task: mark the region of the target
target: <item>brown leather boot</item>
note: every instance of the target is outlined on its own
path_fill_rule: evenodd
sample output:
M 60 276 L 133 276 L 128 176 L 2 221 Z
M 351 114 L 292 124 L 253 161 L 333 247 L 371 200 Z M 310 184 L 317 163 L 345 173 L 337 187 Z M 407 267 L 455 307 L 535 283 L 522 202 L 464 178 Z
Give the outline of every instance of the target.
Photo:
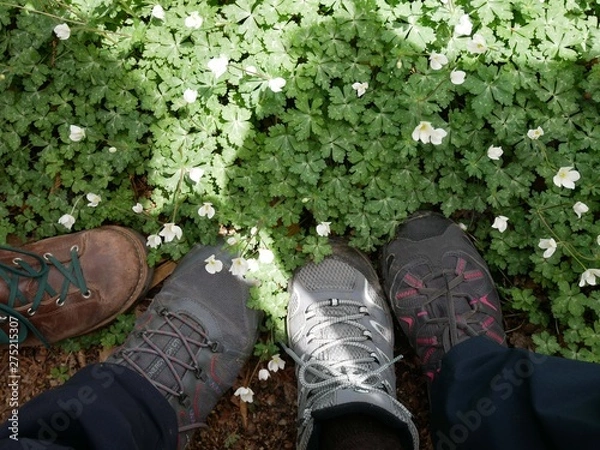
M 0 346 L 18 340 L 20 346 L 28 346 L 53 343 L 66 338 L 82 335 L 105 325 L 127 310 L 133 303 L 145 293 L 151 280 L 151 271 L 146 262 L 146 249 L 143 237 L 129 229 L 113 225 L 43 240 L 18 248 L 0 247 Z

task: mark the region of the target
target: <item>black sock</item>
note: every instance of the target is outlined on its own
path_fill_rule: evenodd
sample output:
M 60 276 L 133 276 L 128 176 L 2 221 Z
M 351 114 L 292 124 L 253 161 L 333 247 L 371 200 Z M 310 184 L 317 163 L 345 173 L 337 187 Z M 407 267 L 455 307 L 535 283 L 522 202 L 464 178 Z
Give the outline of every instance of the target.
M 385 424 L 376 418 L 362 414 L 351 414 L 338 417 L 333 419 L 325 420 L 320 423 L 321 427 L 319 450 L 365 450 L 369 449 L 384 450 L 411 450 L 403 445 L 404 440 L 401 432 Z

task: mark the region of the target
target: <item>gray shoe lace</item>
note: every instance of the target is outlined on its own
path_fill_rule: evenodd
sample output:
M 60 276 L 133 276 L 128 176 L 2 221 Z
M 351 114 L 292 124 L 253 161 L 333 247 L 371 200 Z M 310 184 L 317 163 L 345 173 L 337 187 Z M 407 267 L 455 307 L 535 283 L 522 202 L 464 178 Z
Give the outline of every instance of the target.
M 303 415 L 305 424 L 311 419 L 312 411 L 325 397 L 338 390 L 351 389 L 363 392 L 385 392 L 397 407 L 410 417 L 410 412 L 396 399 L 391 386 L 385 379 L 383 373 L 403 357 L 402 355 L 385 362 L 379 361 L 378 357 L 365 342 L 372 339 L 369 329 L 358 321 L 369 315 L 368 310 L 361 302 L 339 299 L 330 299 L 311 304 L 307 310 L 307 320 L 315 319 L 316 324 L 310 328 L 306 338 L 310 341 L 317 341 L 319 345 L 310 356 L 308 360 L 304 360 L 285 344 L 283 344 L 284 349 L 294 360 L 298 366 L 298 380 L 301 386 L 309 391 Z M 344 337 L 333 339 L 316 337 L 315 332 L 337 324 L 342 324 L 348 326 Z M 318 355 L 323 355 L 334 346 L 347 348 L 352 356 L 347 359 L 331 361 L 325 358 L 319 359 Z M 328 315 L 324 309 L 329 307 L 344 307 L 348 311 L 354 309 L 355 313 L 338 316 Z M 370 368 L 375 364 L 380 367 L 374 369 Z
M 157 311 L 163 318 L 169 329 L 146 329 L 135 332 L 137 338 L 141 338 L 144 343 L 134 348 L 121 350 L 118 355 L 132 368 L 157 388 L 176 397 L 181 405 L 187 408 L 191 407 L 191 401 L 185 391 L 183 380 L 186 371 L 191 371 L 198 380 L 206 381 L 207 376 L 196 360 L 196 349 L 205 348 L 214 353 L 221 351 L 222 347 L 219 343 L 211 341 L 208 336 L 198 324 L 177 313 L 170 311 L 164 307 Z M 147 375 L 146 371 L 135 362 L 131 356 L 136 353 L 148 354 L 163 359 L 177 385 L 177 390 L 163 384 Z M 153 342 L 152 336 L 162 336 L 176 338 L 180 340 L 186 350 L 186 361 L 169 354 Z M 197 340 L 183 334 L 174 320 L 177 320 L 186 325 L 201 336 L 202 340 Z M 197 428 L 207 426 L 203 423 L 195 423 L 179 427 L 180 433 Z M 180 375 L 176 366 L 184 368 L 184 372 Z
M 78 246 L 73 246 L 70 251 L 70 266 L 64 265 L 50 253 L 46 253 L 42 256 L 23 250 L 4 246 L 0 246 L 0 250 L 4 250 L 30 257 L 36 261 L 39 269 L 35 268 L 24 260 L 18 257 L 13 259 L 14 267 L 6 264 L 0 264 L 0 278 L 9 287 L 9 295 L 6 303 L 0 303 L 0 311 L 7 316 L 0 316 L 0 322 L 6 320 L 8 316 L 15 317 L 23 326 L 19 333 L 19 342 L 25 341 L 29 329 L 44 345 L 49 346 L 45 338 L 29 320 L 34 315 L 39 307 L 46 293 L 52 297 L 57 296 L 56 305 L 60 307 L 65 303 L 70 286 L 73 285 L 80 290 L 84 298 L 88 298 L 91 294 L 87 286 L 78 257 Z M 19 282 L 26 277 L 35 280 L 38 284 L 38 289 L 33 299 L 27 298 L 19 289 Z M 59 294 L 48 283 L 48 278 L 50 271 L 50 265 L 55 267 L 64 278 Z M 0 344 L 9 344 L 8 335 L 0 329 Z M 30 304 L 25 316 L 14 309 L 18 306 L 22 306 Z
M 478 330 L 473 326 L 481 328 L 481 319 L 473 315 L 479 311 L 479 304 L 471 305 L 472 296 L 464 292 L 459 292 L 457 288 L 466 281 L 464 272 L 458 273 L 446 269 L 435 272 L 425 276 L 421 281 L 424 286 L 415 288 L 418 293 L 427 297 L 427 303 L 430 303 L 440 298 L 448 299 L 450 309 L 447 316 L 430 318 L 423 321 L 424 325 L 433 325 L 443 328 L 440 333 L 441 341 L 431 346 L 441 348 L 446 353 L 453 347 L 467 338 L 479 335 Z M 454 305 L 453 300 L 463 299 L 472 309 L 457 316 Z M 440 288 L 428 287 L 428 283 L 438 279 L 444 279 L 444 286 Z M 482 275 L 475 274 L 471 278 L 481 278 Z

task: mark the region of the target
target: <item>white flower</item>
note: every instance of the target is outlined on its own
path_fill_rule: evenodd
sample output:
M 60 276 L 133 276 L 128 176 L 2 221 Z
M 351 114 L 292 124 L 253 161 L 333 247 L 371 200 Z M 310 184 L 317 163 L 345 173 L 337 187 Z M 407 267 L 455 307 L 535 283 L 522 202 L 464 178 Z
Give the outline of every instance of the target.
M 540 127 L 535 128 L 537 129 L 532 129 L 528 130 L 527 135 L 530 139 L 535 140 L 539 139 L 540 137 L 544 135 L 544 132 L 542 128 Z
M 573 207 L 574 212 L 577 214 L 578 218 L 581 218 L 582 214 L 588 212 L 590 208 L 584 203 L 579 201 L 578 200 Z
M 74 142 L 78 142 L 85 138 L 86 136 L 85 128 L 81 128 L 81 127 L 74 125 L 70 125 L 70 133 L 69 138 Z
M 217 79 L 221 76 L 227 71 L 228 63 L 228 57 L 223 55 L 219 55 L 221 56 L 213 58 L 208 61 L 207 66 Z
M 155 248 L 159 247 L 162 243 L 162 240 L 160 236 L 156 234 L 152 234 L 147 237 L 147 240 L 146 245 L 151 248 Z
M 429 121 L 421 121 L 417 127 L 413 130 L 412 136 L 413 140 L 417 141 L 421 140 L 424 144 L 430 142 L 430 136 L 434 129 Z
M 431 143 L 434 145 L 439 145 L 442 143 L 442 139 L 446 136 L 447 136 L 447 132 L 443 129 L 442 128 L 438 128 L 433 130 L 430 137 Z
M 538 246 L 540 248 L 545 250 L 543 254 L 544 259 L 545 258 L 549 258 L 553 255 L 557 248 L 557 244 L 555 240 L 552 238 L 548 239 L 540 239 Z
M 203 23 L 203 19 L 196 10 L 189 15 L 189 16 L 185 18 L 185 26 L 188 28 L 197 29 L 201 27 Z
M 357 92 L 357 96 L 360 97 L 365 94 L 365 93 L 369 86 L 368 82 L 362 82 L 364 83 L 358 82 L 356 82 L 352 84 L 352 89 L 353 89 Z
M 461 230 L 466 231 L 468 229 L 467 225 L 463 224 L 465 223 L 459 222 L 458 225 Z
M 433 70 L 440 70 L 444 65 L 448 64 L 448 59 L 445 55 L 438 53 L 434 52 L 432 53 L 431 53 L 429 57 L 430 65 Z
M 204 202 L 202 206 L 198 209 L 198 214 L 202 217 L 206 217 L 210 220 L 215 214 L 215 210 L 211 202 Z
M 56 36 L 61 40 L 66 40 L 70 38 L 71 32 L 70 27 L 65 23 L 55 26 L 53 30 Z
M 143 208 L 142 204 L 138 202 L 137 204 L 132 207 L 133 213 L 134 211 L 137 215 L 138 214 L 142 213 L 144 209 Z
M 223 267 L 223 262 L 217 259 L 216 259 L 214 254 L 213 253 L 210 257 L 205 260 L 206 263 L 205 268 L 208 273 L 213 274 L 214 274 L 221 271 Z
M 160 5 L 155 5 L 153 8 L 151 13 L 152 17 L 153 17 L 160 20 L 164 20 L 165 18 L 165 12 L 162 6 Z
M 255 66 L 249 65 L 244 68 L 244 72 L 249 75 L 257 75 L 258 71 L 256 67 Z
M 330 227 L 331 222 L 322 222 L 317 225 L 316 230 L 317 234 L 324 237 L 328 236 L 331 232 Z
M 467 44 L 467 50 L 472 53 L 481 54 L 487 52 L 487 46 L 485 40 L 483 36 L 479 34 L 475 34 L 472 38 Z
M 460 17 L 459 22 L 455 27 L 454 33 L 458 36 L 470 36 L 472 32 L 472 24 L 468 15 L 466 14 L 465 14 Z
M 246 260 L 246 261 L 248 265 L 248 271 L 251 272 L 256 272 L 258 269 L 259 271 L 259 262 L 257 259 L 253 258 L 250 258 Z
M 261 369 L 260 371 L 259 369 L 258 376 L 259 380 L 267 380 L 270 376 L 270 372 L 266 369 Z
M 268 80 L 268 86 L 273 93 L 281 92 L 283 87 L 286 85 L 286 80 L 280 77 L 276 77 L 278 78 L 272 78 Z
M 182 229 L 174 223 L 165 223 L 162 229 L 158 234 L 163 237 L 165 242 L 171 242 L 174 238 L 181 239 L 182 235 Z
M 505 216 L 500 215 L 496 217 L 493 224 L 492 223 L 492 228 L 494 228 L 498 230 L 498 231 L 502 233 L 506 230 L 507 226 L 507 223 L 509 219 Z
M 253 402 L 253 398 L 254 392 L 249 388 L 243 387 L 239 387 L 234 393 L 235 396 L 239 396 L 241 400 L 248 403 L 252 403 Z
M 502 147 L 497 147 L 492 145 L 488 148 L 487 153 L 488 158 L 492 159 L 493 160 L 499 160 L 503 153 L 503 151 Z
M 197 98 L 198 94 L 198 90 L 188 89 L 190 88 L 186 89 L 183 95 L 183 98 L 186 103 L 190 104 L 195 102 Z
M 243 276 L 248 272 L 249 268 L 248 264 L 245 258 L 242 257 L 232 258 L 232 264 L 229 270 L 234 276 Z
M 232 237 L 227 238 L 226 242 L 229 246 L 233 246 L 237 244 L 238 243 L 238 239 L 234 236 L 230 236 Z
M 571 170 L 573 169 L 572 165 L 567 167 L 561 167 L 557 173 L 553 178 L 554 184 L 559 187 L 564 187 L 568 189 L 574 189 L 575 185 L 574 183 L 580 179 L 580 173 L 576 170 Z
M 117 152 L 117 148 L 113 146 L 111 146 L 111 148 L 110 146 L 108 150 L 109 152 L 110 153 L 115 153 Z
M 253 236 L 255 236 L 258 232 L 258 228 L 256 227 L 252 227 L 250 231 L 250 235 Z
M 70 230 L 75 222 L 75 218 L 70 214 L 65 214 L 59 218 L 58 223 L 62 225 L 66 228 Z
M 466 75 L 467 74 L 463 71 L 459 70 L 453 70 L 450 74 L 450 79 L 452 84 L 456 85 L 460 85 L 464 83 Z
M 272 356 L 270 361 L 269 361 L 267 366 L 270 371 L 275 372 L 276 372 L 281 369 L 282 371 L 285 367 L 285 362 L 284 360 L 280 358 L 280 354 L 276 354 Z
M 197 167 L 196 167 L 194 168 L 189 169 L 189 176 L 192 181 L 196 183 L 199 183 L 200 179 L 201 179 L 205 172 L 203 168 Z
M 598 235 L 596 241 L 599 246 L 600 244 L 600 235 Z
M 98 195 L 90 192 L 86 196 L 87 200 L 89 201 L 88 206 L 93 207 L 99 206 L 98 205 L 101 200 L 101 196 Z
M 428 143 L 430 142 L 435 145 L 441 144 L 442 140 L 447 134 L 447 132 L 441 128 L 434 129 L 430 122 L 425 121 L 421 121 L 417 127 L 413 130 L 412 137 L 416 142 L 420 140 L 424 143 Z
M 585 286 L 587 284 L 592 286 L 596 285 L 596 277 L 600 277 L 600 269 L 588 269 L 582 273 L 579 285 L 581 287 Z
M 259 254 L 258 260 L 262 263 L 265 264 L 269 264 L 273 262 L 274 260 L 274 255 L 272 251 L 268 249 L 261 248 L 258 250 Z

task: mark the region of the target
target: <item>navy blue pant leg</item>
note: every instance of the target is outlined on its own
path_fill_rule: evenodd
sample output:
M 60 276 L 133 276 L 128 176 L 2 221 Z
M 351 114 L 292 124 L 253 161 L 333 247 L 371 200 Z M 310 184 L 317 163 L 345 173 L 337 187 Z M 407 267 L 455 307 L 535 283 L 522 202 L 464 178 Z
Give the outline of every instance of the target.
M 555 450 L 596 450 L 600 448 L 600 365 L 546 356 L 519 349 L 507 349 L 483 337 L 476 337 L 468 340 L 453 348 L 444 358 L 441 371 L 431 387 L 430 395 L 432 418 L 432 432 L 435 450 Z
M 94 364 L 81 370 L 62 386 L 46 391 L 28 402 L 18 410 L 18 431 L 12 426 L 17 422 L 9 420 L 0 427 L 0 450 L 26 449 L 53 450 L 78 449 L 85 450 L 176 450 L 178 430 L 175 412 L 158 390 L 140 375 L 124 367 L 112 364 Z

